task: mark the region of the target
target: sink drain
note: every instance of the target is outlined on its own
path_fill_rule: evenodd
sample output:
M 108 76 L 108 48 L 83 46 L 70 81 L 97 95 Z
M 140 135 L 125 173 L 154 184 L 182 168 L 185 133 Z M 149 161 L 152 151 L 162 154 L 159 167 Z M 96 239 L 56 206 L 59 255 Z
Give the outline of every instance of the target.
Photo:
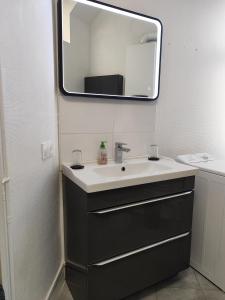
M 126 169 L 127 168 L 123 167 L 122 166 L 121 171 L 125 171 Z

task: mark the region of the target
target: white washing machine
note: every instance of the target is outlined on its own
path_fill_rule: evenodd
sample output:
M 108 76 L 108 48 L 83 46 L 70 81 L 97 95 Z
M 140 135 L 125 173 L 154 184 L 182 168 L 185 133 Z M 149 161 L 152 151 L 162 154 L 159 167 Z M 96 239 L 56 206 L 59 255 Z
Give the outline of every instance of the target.
M 199 153 L 195 154 L 181 155 L 177 157 L 177 161 L 200 168 L 198 174 L 196 177 L 194 207 L 193 213 L 192 236 L 191 265 L 220 288 L 225 291 L 225 160 L 219 160 L 206 153 Z

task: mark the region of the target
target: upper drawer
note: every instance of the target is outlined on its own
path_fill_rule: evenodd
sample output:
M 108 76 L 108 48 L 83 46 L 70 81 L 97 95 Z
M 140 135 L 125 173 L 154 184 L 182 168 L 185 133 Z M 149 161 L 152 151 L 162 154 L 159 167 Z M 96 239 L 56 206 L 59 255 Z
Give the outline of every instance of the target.
M 125 187 L 127 188 L 114 189 L 100 192 L 92 193 L 88 194 L 83 191 L 83 195 L 87 202 L 87 207 L 88 211 L 89 211 L 122 205 L 126 203 L 130 203 L 142 200 L 144 200 L 173 194 L 180 193 L 194 189 L 195 176 L 190 177 L 180 178 L 176 179 L 157 182 L 135 186 Z
M 102 260 L 151 244 L 158 242 L 183 233 L 191 231 L 193 202 L 193 191 L 182 193 L 128 204 L 112 208 L 90 212 L 88 215 L 88 260 L 89 264 Z

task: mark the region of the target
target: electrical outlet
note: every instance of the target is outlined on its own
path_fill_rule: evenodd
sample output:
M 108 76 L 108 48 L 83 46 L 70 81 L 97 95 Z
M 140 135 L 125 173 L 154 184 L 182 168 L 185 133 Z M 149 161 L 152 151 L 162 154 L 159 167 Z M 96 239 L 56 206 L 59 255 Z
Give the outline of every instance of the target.
M 52 157 L 53 157 L 53 145 L 51 141 L 45 141 L 47 142 L 43 142 L 41 145 L 42 160 L 46 160 Z

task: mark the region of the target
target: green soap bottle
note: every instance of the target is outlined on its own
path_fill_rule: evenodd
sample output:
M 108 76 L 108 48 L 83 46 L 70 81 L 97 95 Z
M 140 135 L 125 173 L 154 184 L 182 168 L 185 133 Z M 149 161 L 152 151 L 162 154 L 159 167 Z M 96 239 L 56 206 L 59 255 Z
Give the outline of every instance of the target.
M 98 164 L 102 165 L 106 165 L 108 161 L 107 149 L 106 144 L 108 142 L 104 141 L 101 141 L 99 149 L 98 160 Z

